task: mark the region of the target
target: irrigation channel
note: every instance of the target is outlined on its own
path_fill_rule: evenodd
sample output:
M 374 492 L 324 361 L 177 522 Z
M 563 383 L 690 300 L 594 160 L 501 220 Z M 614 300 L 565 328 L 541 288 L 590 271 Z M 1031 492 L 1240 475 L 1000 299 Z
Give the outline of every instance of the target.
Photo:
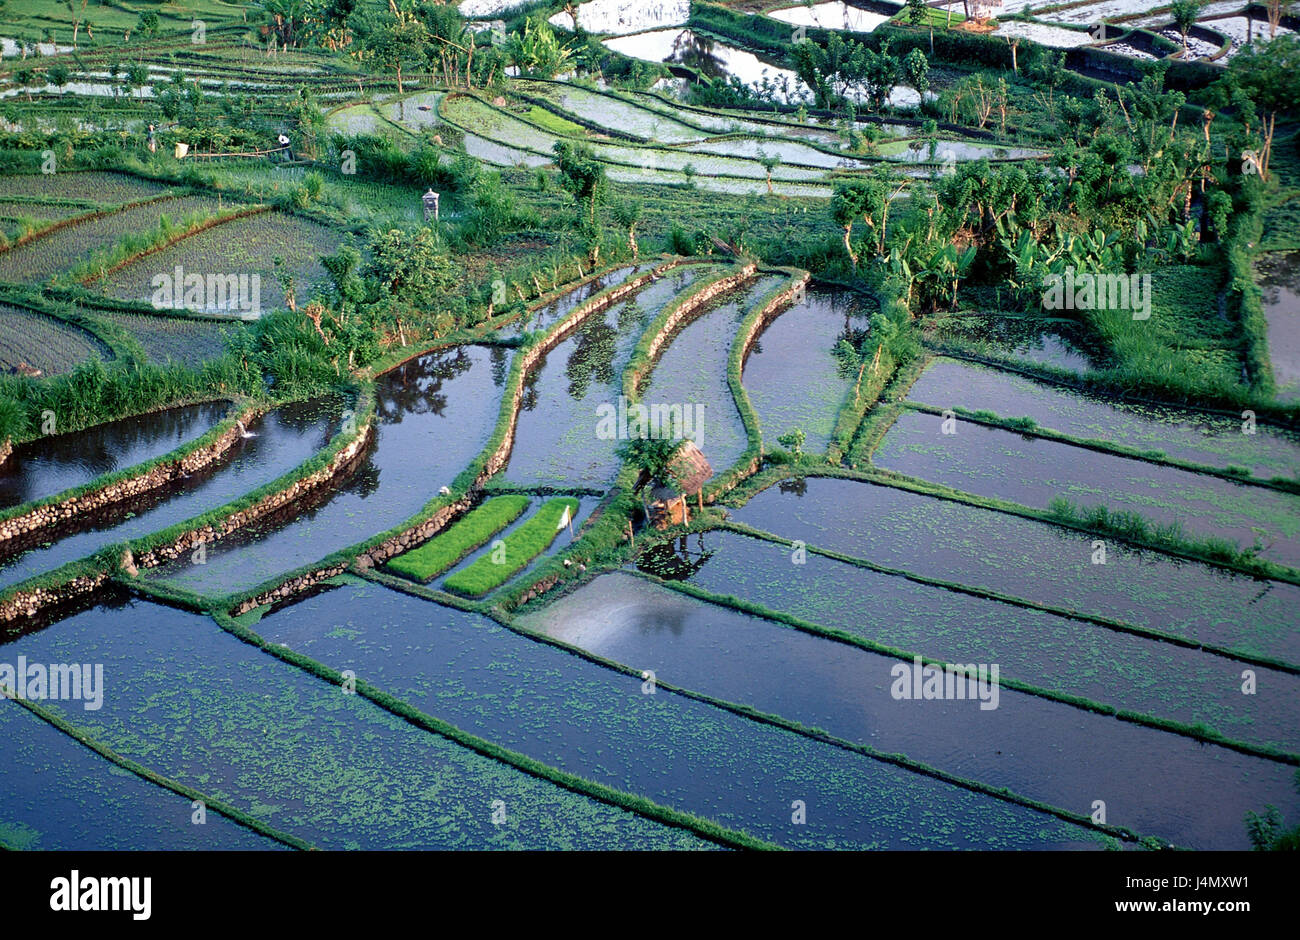
M 15 848 L 459 848 L 1134 849 L 1152 845 L 1241 850 L 1246 812 L 1288 803 L 1300 750 L 1299 521 L 1290 489 L 1300 445 L 1293 432 L 1264 419 L 1247 435 L 1234 416 L 1134 402 L 961 359 L 931 356 L 889 403 L 870 461 L 856 472 L 826 460 L 866 369 L 844 366 L 836 344 L 862 347 L 877 298 L 799 282 L 787 269 L 747 269 L 712 258 L 618 264 L 512 321 L 411 357 L 373 379 L 374 429 L 336 477 L 272 512 L 154 567 L 109 571 L 109 584 L 0 632 L 0 663 L 92 663 L 103 667 L 99 701 L 0 702 L 6 760 L 0 772 L 0 845 Z M 13 540 L 0 560 L 0 589 L 99 565 L 109 549 L 222 516 L 243 497 L 319 466 L 355 417 L 351 400 L 324 398 L 274 406 L 240 428 L 228 450 L 189 476 Z M 7 513 L 175 458 L 244 407 L 215 401 L 20 444 L 3 467 Z M 660 536 L 640 526 L 632 546 L 607 522 L 632 482 L 599 418 L 630 391 L 636 403 L 698 407 L 691 429 L 713 472 L 695 529 Z M 1095 533 L 1049 519 L 1044 510 L 1059 495 L 1256 546 L 1277 577 L 1111 536 L 1099 565 Z M 918 656 L 931 663 L 997 665 L 999 680 L 962 700 L 920 701 L 897 690 Z M 360 565 L 361 547 L 393 532 L 421 532 L 407 547 Z M 754 440 L 777 460 L 743 480 Z M 192 800 L 208 806 L 209 826 L 190 826 Z M 802 430 L 802 457 L 776 442 Z M 588 91 L 568 89 L 560 104 L 577 109 Z M 87 812 L 115 826 L 86 827 Z M 1241 694 L 1245 669 L 1258 688 Z

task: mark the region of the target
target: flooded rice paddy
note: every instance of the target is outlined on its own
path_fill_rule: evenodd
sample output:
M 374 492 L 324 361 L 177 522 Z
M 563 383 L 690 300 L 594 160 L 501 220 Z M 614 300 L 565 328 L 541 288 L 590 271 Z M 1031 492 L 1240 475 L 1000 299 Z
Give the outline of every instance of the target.
M 806 299 L 781 313 L 757 337 L 743 366 L 742 382 L 759 417 L 760 428 L 769 447 L 775 446 L 779 437 L 798 427 L 806 433 L 805 451 L 824 452 L 831 439 L 839 409 L 855 385 L 856 375 L 845 374 L 832 352 L 839 339 L 853 340 L 866 332 L 870 302 L 850 294 L 813 289 L 806 292 Z
M 1183 848 L 1246 849 L 1245 812 L 1293 802 L 1291 755 L 1300 752 L 1300 589 L 1107 539 L 1101 564 L 1094 535 L 964 502 L 860 480 L 792 476 L 716 508 L 711 530 L 659 539 L 638 527 L 635 552 L 596 559 L 582 540 L 618 502 L 616 437 L 599 434 L 600 405 L 616 406 L 635 345 L 660 313 L 723 269 L 708 263 L 677 266 L 573 326 L 527 374 L 509 459 L 486 490 L 526 496 L 520 515 L 419 588 L 390 569 L 349 574 L 239 619 L 245 643 L 210 618 L 115 590 L 71 614 L 0 633 L 0 661 L 102 663 L 102 708 L 51 700 L 41 715 L 0 699 L 6 755 L 0 846 L 11 848 L 284 848 L 249 822 L 318 848 L 713 849 L 716 843 L 474 751 L 319 677 L 314 665 L 357 679 L 392 702 L 541 764 L 775 845 L 799 849 L 1094 849 L 1130 846 L 1085 823 L 1096 799 L 1107 802 L 1108 822 Z M 140 588 L 197 593 L 200 607 L 277 586 L 295 571 L 412 522 L 481 455 L 499 416 L 513 355 L 600 292 L 651 268 L 626 263 L 491 333 L 484 342 L 422 354 L 378 377 L 375 439 L 341 480 L 193 555 L 141 574 Z M 906 407 L 873 454 L 876 467 L 1039 509 L 1059 495 L 1232 539 L 1286 565 L 1300 564 L 1300 521 L 1289 493 L 959 420 L 947 436 L 938 416 Z M 912 404 L 1033 419 L 1038 428 L 1262 477 L 1293 477 L 1298 444 L 1293 433 L 1265 423 L 1248 436 L 1232 418 L 1128 403 L 949 358 L 936 358 L 909 390 Z M 338 433 L 346 403 L 334 397 L 273 408 L 213 468 L 0 558 L 0 588 L 222 506 L 304 464 Z M 782 434 L 800 427 L 809 455 L 824 454 L 855 378 L 832 354 L 840 339 L 861 345 L 875 300 L 814 286 L 766 323 L 749 350 L 740 376 L 769 452 Z M 749 444 L 726 371 L 740 322 L 787 277 L 764 273 L 711 301 L 670 335 L 640 386 L 641 402 L 694 409 L 693 431 L 716 476 L 734 466 Z M 232 406 L 213 402 L 19 447 L 3 466 L 0 494 L 16 505 L 169 452 L 219 422 Z M 571 525 L 478 601 L 447 595 L 448 580 L 488 557 L 559 493 L 577 498 Z M 914 658 L 997 667 L 999 679 L 962 699 L 919 702 L 898 692 Z M 126 760 L 230 806 L 195 837 L 189 800 L 105 759 L 45 720 L 54 717 Z M 571 551 L 578 579 L 515 610 L 529 585 Z M 651 102 L 619 111 L 627 125 L 655 116 Z M 568 107 L 591 109 L 605 98 L 573 88 Z M 712 131 L 676 122 L 688 147 Z M 118 822 L 87 827 L 82 812 Z M 1242 695 L 1245 668 L 1259 687 Z
M 33 662 L 92 662 L 104 665 L 103 707 L 85 711 L 78 702 L 50 703 L 50 709 L 126 757 L 178 782 L 186 783 L 257 817 L 261 822 L 322 848 L 378 847 L 393 848 L 707 848 L 697 837 L 567 791 L 409 724 L 358 695 L 342 695 L 336 686 L 265 654 L 225 632 L 208 618 L 141 601 L 120 608 L 95 608 L 0 649 Z M 501 825 L 493 822 L 493 800 L 505 801 L 506 815 Z
M 714 269 L 691 267 L 671 271 L 631 297 L 587 317 L 570 336 L 541 359 L 527 378 L 515 438 L 505 476 L 508 482 L 529 485 L 608 486 L 620 464 L 614 450 L 621 441 L 614 435 L 601 433 L 601 407 L 616 409 L 628 360 L 642 332 L 665 306 L 686 291 L 701 276 L 716 273 Z
M 1241 467 L 1258 477 L 1295 479 L 1300 472 L 1300 436 L 1270 425 L 1255 424 L 1247 434 L 1241 417 L 1199 412 L 1180 411 L 1164 406 L 1129 403 L 1083 394 L 977 364 L 941 358 L 934 360 L 909 391 L 909 399 L 939 408 L 962 408 L 971 412 L 988 411 L 1005 418 L 1031 417 L 1038 426 L 1077 438 L 1103 441 L 1220 468 Z
M 1257 548 L 1261 557 L 1300 568 L 1300 514 L 1293 497 L 1283 493 L 1154 463 L 1092 451 L 1085 453 L 1076 446 L 958 420 L 955 434 L 943 434 L 941 416 L 909 411 L 899 417 L 875 452 L 874 461 L 880 467 L 980 495 L 1046 510 L 1053 499 L 1066 498 L 1076 505 L 1135 512 L 1158 524 L 1179 524 L 1192 536 L 1225 538 L 1245 549 Z
M 1108 540 L 1103 563 L 1098 563 L 1092 535 L 959 502 L 860 481 L 809 478 L 787 481 L 762 491 L 731 514 L 734 521 L 821 549 L 926 577 L 1052 606 L 1059 610 L 1114 620 L 1243 654 L 1300 665 L 1300 640 L 1294 628 L 1300 587 L 1283 582 L 1267 581 Z
M 371 585 L 352 583 L 267 616 L 255 629 L 265 638 L 338 669 L 347 668 L 429 714 L 558 767 L 792 848 L 850 848 L 1099 847 L 1095 835 L 1046 815 L 923 777 L 664 690 L 644 695 L 640 678 L 619 673 L 479 616 L 408 597 Z M 799 797 L 815 808 L 804 825 L 792 824 L 790 802 Z M 913 825 L 916 818 L 944 820 L 945 825 Z M 981 812 L 996 823 L 978 825 Z
M 0 545 L 0 587 L 7 586 L 89 556 L 103 548 L 158 531 L 216 509 L 285 475 L 323 449 L 339 426 L 345 402 L 335 396 L 282 406 L 249 423 L 246 433 L 217 463 L 172 485 L 164 486 L 127 506 L 116 507 L 68 526 L 66 530 L 41 533 L 39 544 L 19 543 L 24 550 L 17 552 Z
M 607 574 L 549 606 L 537 623 L 548 635 L 639 670 L 653 670 L 659 681 L 742 704 L 887 752 L 900 752 L 942 770 L 975 779 L 1059 806 L 1084 811 L 1099 794 L 1106 794 L 1110 820 L 1185 846 L 1243 848 L 1248 844 L 1239 821 L 1246 810 L 1271 798 L 1287 799 L 1293 770 L 1285 764 L 1242 754 L 1004 688 L 995 709 L 981 710 L 979 701 L 902 701 L 890 695 L 900 661 L 727 608 L 702 602 L 625 573 Z

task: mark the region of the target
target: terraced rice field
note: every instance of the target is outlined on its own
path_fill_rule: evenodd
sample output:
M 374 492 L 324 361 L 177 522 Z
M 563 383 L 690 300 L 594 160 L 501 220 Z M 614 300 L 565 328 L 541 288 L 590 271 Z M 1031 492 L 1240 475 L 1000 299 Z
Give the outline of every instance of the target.
M 661 353 L 641 392 L 641 402 L 648 407 L 681 405 L 684 416 L 689 413 L 694 431 L 691 435 L 712 466 L 715 475 L 724 472 L 738 461 L 747 446 L 745 430 L 726 378 L 732 338 L 752 304 L 780 285 L 783 278 L 765 275 L 750 283 L 733 299 L 723 298 L 681 327 Z M 691 412 L 685 412 L 686 406 L 694 406 Z
M 57 221 L 81 215 L 91 211 L 90 207 L 82 205 L 51 203 L 43 201 L 22 201 L 0 200 L 0 216 L 9 219 L 32 219 L 47 222 Z
M 0 788 L 6 793 L 6 820 L 0 827 L 0 846 L 10 850 L 171 850 L 194 849 L 229 850 L 276 850 L 284 847 L 214 812 L 202 828 L 192 824 L 191 800 L 124 771 L 45 722 L 15 706 L 0 707 L 0 723 L 6 747 L 6 760 L 0 763 Z M 113 827 L 86 827 L 86 812 L 115 822 Z
M 1095 562 L 1094 536 L 972 505 L 859 481 L 810 478 L 769 487 L 732 512 L 734 521 L 791 540 L 895 570 L 1031 602 L 1065 612 L 1102 618 L 1243 655 L 1300 665 L 1300 640 L 1293 629 L 1295 604 L 1300 603 L 1300 586 L 1263 580 L 1107 540 L 1104 563 Z M 857 521 L 869 518 L 883 521 L 867 527 Z
M 23 284 L 38 283 L 69 269 L 95 252 L 110 249 L 123 235 L 154 229 L 164 215 L 175 223 L 192 214 L 212 215 L 220 209 L 218 199 L 204 195 L 188 195 L 171 199 L 162 199 L 107 215 L 63 227 L 23 244 L 0 253 L 0 279 Z
M 221 355 L 225 351 L 227 338 L 238 326 L 180 317 L 156 316 L 118 313 L 104 316 L 131 334 L 144 349 L 150 360 L 162 364 L 173 362 L 193 366 Z
M 724 270 L 717 258 L 689 258 L 558 334 L 563 319 L 601 292 L 667 263 L 648 250 L 510 322 L 459 334 L 376 377 L 373 440 L 337 478 L 173 561 L 145 557 L 139 542 L 301 473 L 343 430 L 347 402 L 336 395 L 272 406 L 218 462 L 146 497 L 0 543 L 0 593 L 73 562 L 111 565 L 109 587 L 41 621 L 0 628 L 0 661 L 102 663 L 113 685 L 98 711 L 70 701 L 0 705 L 0 847 L 25 849 L 320 849 L 715 850 L 749 838 L 789 849 L 1248 849 L 1245 814 L 1292 804 L 1300 741 L 1300 504 L 1284 485 L 1300 465 L 1300 437 L 1273 411 L 1247 435 L 1236 415 L 1134 402 L 939 355 L 869 417 L 870 467 L 828 464 L 827 451 L 862 374 L 834 354 L 840 340 L 866 349 L 879 298 L 816 285 L 765 323 L 742 362 L 742 396 L 728 380 L 739 325 L 790 276 L 772 266 L 701 307 L 667 336 L 636 390 L 643 405 L 681 408 L 717 482 L 749 449 L 747 395 L 769 460 L 691 517 L 697 528 L 655 531 L 614 450 L 623 438 L 598 431 L 602 405 L 617 408 L 635 352 L 660 314 Z M 830 128 L 788 126 L 547 82 L 525 82 L 505 110 L 468 96 L 419 92 L 384 115 L 425 131 L 439 106 L 486 162 L 547 165 L 560 134 L 588 138 L 579 118 L 637 138 L 593 141 L 611 179 L 679 183 L 686 162 L 699 168 L 699 186 L 766 192 L 761 155 L 780 155 L 776 193 L 828 193 L 830 169 L 859 169 Z M 174 270 L 259 273 L 265 309 L 284 303 L 271 258 L 283 255 L 302 303 L 324 276 L 318 257 L 340 245 L 340 231 L 287 214 L 269 213 L 219 225 L 117 271 L 97 288 L 118 300 L 148 300 L 153 274 Z M 11 509 L 188 444 L 231 412 L 227 401 L 21 444 L 0 465 L 0 508 Z M 1284 567 L 1274 581 L 1024 515 L 1063 497 L 1228 540 Z M 264 327 L 101 310 L 93 315 L 130 332 L 154 363 L 199 364 L 221 353 L 225 331 Z M 969 695 L 922 703 L 898 685 L 922 660 L 996 670 Z M 1022 335 L 943 324 L 938 330 L 1081 371 L 1092 363 L 1063 338 L 1030 348 Z M 154 206 L 36 239 L 85 253 L 111 243 L 115 225 L 148 226 Z M 401 224 L 401 185 L 342 182 L 369 219 Z M 146 778 L 146 771 L 193 790 L 209 805 L 209 827 L 195 836 L 190 800 Z M 1025 421 L 1023 433 L 961 418 L 944 434 L 940 410 Z M 1213 271 L 1200 266 L 1186 316 L 1214 304 Z M 780 436 L 798 427 L 806 436 L 803 459 L 776 453 Z M 1235 369 L 1236 346 L 1204 342 L 1216 368 Z M 518 379 L 510 367 L 543 340 L 549 349 Z M 923 159 L 904 139 L 881 145 L 885 158 Z M 786 8 L 792 25 L 837 5 Z M 958 159 L 979 159 L 990 147 L 957 140 Z M 495 254 L 466 269 L 467 283 L 502 260 Z M 425 525 L 453 499 L 449 529 Z M 266 183 L 265 172 L 243 169 L 230 178 Z M 622 4 L 600 7 L 615 33 Z M 1099 799 L 1110 808 L 1104 826 L 1090 817 Z M 58 270 L 10 268 L 41 281 Z M 43 333 L 32 354 L 57 345 Z
M 1274 254 L 1266 258 L 1260 265 L 1259 277 L 1263 306 L 1268 325 L 1267 341 L 1278 399 L 1290 401 L 1300 399 L 1300 252 Z
M 94 359 L 112 359 L 111 350 L 99 339 L 81 328 L 38 313 L 7 305 L 0 305 L 0 371 L 11 372 L 24 367 L 38 370 L 46 376 L 69 372 L 79 364 Z
M 724 531 L 707 535 L 708 559 L 691 577 L 689 582 L 718 595 L 741 597 L 770 609 L 905 653 L 950 662 L 999 663 L 1001 681 L 1018 680 L 1058 696 L 1071 696 L 1189 726 L 1203 724 L 1237 740 L 1300 754 L 1300 678 L 1285 671 L 1259 668 L 1261 695 L 1247 696 L 1240 693 L 1241 661 L 1144 637 L 1120 633 L 1079 620 L 918 583 L 813 554 L 793 573 L 790 547 Z M 1151 676 L 1166 677 L 1157 687 Z
M 13 452 L 0 466 L 0 507 L 9 508 L 51 496 L 68 489 L 86 484 L 98 477 L 156 458 L 200 437 L 226 417 L 230 410 L 230 403 L 218 401 L 174 408 L 111 422 L 73 433 L 58 434 L 57 414 L 53 434 L 16 445 Z
M 322 493 L 286 521 L 268 519 L 244 528 L 237 535 L 209 546 L 202 565 L 185 556 L 150 572 L 148 576 L 172 586 L 215 596 L 247 589 L 363 541 L 411 518 L 474 459 L 483 448 L 499 408 L 501 386 L 509 366 L 506 350 L 469 346 L 428 354 L 386 373 L 378 383 L 378 435 L 359 468 L 340 486 Z
M 127 174 L 96 171 L 64 171 L 50 174 L 16 175 L 6 174 L 0 177 L 0 199 L 16 197 L 41 200 L 49 199 L 82 201 L 104 205 L 113 205 L 140 200 L 161 194 L 167 187 L 162 184 Z
M 1241 467 L 1257 477 L 1294 479 L 1300 468 L 1300 439 L 1292 432 L 1268 425 L 1248 427 L 1239 417 L 1208 413 L 1176 412 L 1171 409 L 1091 397 L 1034 381 L 1016 374 L 940 357 L 932 362 L 908 394 L 911 400 L 940 408 L 962 408 L 969 412 L 989 411 L 1005 418 L 1030 417 L 1040 427 L 1081 439 L 1102 441 L 1223 469 Z
M 226 801 L 269 826 L 320 847 L 580 849 L 602 847 L 700 849 L 710 845 L 692 835 L 558 787 L 409 724 L 359 696 L 340 695 L 337 688 L 244 644 L 204 617 L 136 601 L 123 609 L 102 608 L 72 617 L 9 648 L 41 662 L 94 661 L 116 680 L 116 690 L 95 713 L 53 702 L 50 709 L 126 757 Z M 220 732 L 230 726 L 261 728 L 261 734 L 232 736 Z M 493 822 L 493 800 L 504 801 L 506 818 L 500 825 Z M 134 638 L 142 629 L 152 638 L 146 650 Z
M 909 411 L 897 419 L 874 454 L 874 462 L 880 467 L 989 497 L 1046 510 L 1054 498 L 1063 497 L 1078 505 L 1133 511 L 1159 524 L 1180 524 L 1193 536 L 1225 538 L 1245 549 L 1257 547 L 1262 557 L 1293 567 L 1300 566 L 1300 515 L 1293 497 L 1274 491 L 1130 458 L 1090 452 L 1085 459 L 1079 447 L 959 421 L 957 434 L 943 434 L 941 417 Z
M 333 396 L 285 405 L 249 422 L 246 438 L 239 440 L 217 463 L 186 477 L 181 486 L 166 486 L 113 511 L 99 513 L 68 531 L 43 531 L 35 544 L 31 539 L 0 545 L 0 587 L 6 587 L 88 556 L 108 546 L 151 534 L 226 505 L 292 471 L 325 446 L 339 425 L 344 402 Z
M 766 15 L 786 23 L 844 31 L 868 33 L 891 18 L 887 15 L 851 6 L 839 0 L 825 2 L 808 5 L 792 6 L 768 11 Z
M 688 164 L 695 167 L 701 178 L 701 186 L 707 178 L 766 180 L 766 170 L 758 161 L 707 153 L 695 154 L 660 148 L 617 144 L 597 140 L 590 143 L 598 157 L 614 165 L 614 173 L 625 175 L 631 171 L 657 180 L 664 178 L 685 181 L 683 170 Z M 549 156 L 559 137 L 503 111 L 499 111 L 476 99 L 465 97 L 445 99 L 442 108 L 447 119 L 459 126 L 472 129 L 488 139 L 541 156 Z M 782 164 L 773 171 L 773 180 L 786 183 L 811 183 L 823 180 L 825 173 L 819 169 Z
M 296 298 L 306 302 L 315 288 L 325 282 L 326 273 L 318 258 L 335 252 L 344 239 L 340 233 L 317 222 L 278 212 L 267 212 L 229 221 L 195 234 L 113 273 L 96 287 L 107 296 L 149 303 L 154 293 L 153 278 L 160 274 L 169 274 L 179 265 L 185 272 L 243 276 L 259 278 L 261 312 L 285 305 L 285 292 L 277 277 L 277 272 L 291 274 Z M 211 314 L 230 313 L 211 298 L 200 312 Z M 278 257 L 282 263 L 277 269 L 275 261 Z
M 846 375 L 831 352 L 840 338 L 865 331 L 867 316 L 862 302 L 850 295 L 814 290 L 807 292 L 806 300 L 781 313 L 759 334 L 743 365 L 742 382 L 758 415 L 761 430 L 769 447 L 782 435 L 798 427 L 806 434 L 805 451 L 823 452 L 831 439 L 839 409 L 855 384 L 856 375 Z
M 1099 847 L 1094 833 L 1027 809 L 902 770 L 666 691 L 642 695 L 640 678 L 624 675 L 483 618 L 362 584 L 348 584 L 264 618 L 255 628 L 263 637 L 339 669 L 348 663 L 382 688 L 455 725 L 616 788 L 647 794 L 657 801 L 791 848 Z M 809 806 L 836 807 L 836 811 L 811 813 L 805 825 L 792 825 L 787 793 L 804 794 Z M 941 812 L 953 826 L 913 826 L 908 818 Z M 986 812 L 997 826 L 973 825 Z M 577 735 L 571 715 L 583 715 Z
M 622 377 L 631 353 L 643 331 L 664 306 L 689 289 L 696 280 L 715 272 L 710 268 L 690 267 L 672 271 L 630 298 L 589 316 L 573 334 L 544 357 L 529 377 L 505 479 L 521 485 L 606 486 L 612 479 L 620 464 L 614 452 L 619 442 L 615 437 L 602 438 L 598 433 L 601 406 L 614 407 L 622 390 Z
M 1083 809 L 1101 792 L 1125 824 L 1183 845 L 1225 844 L 1243 848 L 1245 839 L 1236 818 L 1269 794 L 1286 794 L 1293 771 L 1287 765 L 1221 748 L 1207 749 L 1197 742 L 1002 687 L 997 708 L 984 710 L 977 701 L 920 702 L 892 697 L 889 690 L 897 660 L 727 608 L 702 602 L 625 573 L 607 574 L 550 605 L 535 621 L 536 630 L 638 670 L 652 670 L 660 683 L 687 688 L 826 731 L 843 740 L 908 755 L 944 771 L 1009 788 L 1014 793 L 1062 807 Z M 1225 799 L 1242 808 L 1219 815 Z M 1181 798 L 1172 805 L 1166 795 L 1176 791 Z

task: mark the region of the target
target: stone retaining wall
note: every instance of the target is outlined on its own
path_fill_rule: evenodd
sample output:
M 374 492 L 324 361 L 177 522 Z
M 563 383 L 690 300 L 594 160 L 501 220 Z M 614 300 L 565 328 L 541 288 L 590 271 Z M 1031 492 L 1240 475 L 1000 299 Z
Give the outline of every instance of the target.
M 706 304 L 714 298 L 737 287 L 756 273 L 756 265 L 749 263 L 734 275 L 722 279 L 697 294 L 692 296 L 668 317 L 658 334 L 652 339 L 647 351 L 647 357 L 651 364 L 678 326 L 689 317 L 693 316 Z M 638 387 L 643 376 L 637 376 Z
M 362 457 L 373 435 L 373 423 L 368 423 L 353 441 L 343 448 L 326 467 L 295 482 L 285 489 L 269 495 L 249 508 L 232 514 L 217 525 L 209 525 L 186 533 L 168 545 L 158 547 L 135 557 L 128 551 L 120 561 L 120 568 L 133 575 L 141 568 L 155 567 L 194 549 L 200 544 L 216 540 L 281 509 L 331 481 L 341 473 L 349 471 Z M 19 590 L 0 603 L 0 621 L 35 616 L 41 611 L 60 604 L 101 587 L 111 576 L 105 571 L 76 577 L 61 585 Z M 237 437 L 240 433 L 236 427 L 233 432 Z
M 135 559 L 135 564 L 142 568 L 152 568 L 173 560 L 203 544 L 219 540 L 242 528 L 271 514 L 332 481 L 362 457 L 373 436 L 373 421 L 364 427 L 355 439 L 339 451 L 325 467 L 296 481 L 286 488 L 268 495 L 250 507 L 229 515 L 218 524 L 205 526 L 185 533 L 168 545 L 156 547 Z
M 44 610 L 62 604 L 100 588 L 109 578 L 108 572 L 99 572 L 95 574 L 77 577 L 63 584 L 46 588 L 37 588 L 12 595 L 0 604 L 0 620 L 11 621 L 24 617 L 34 617 Z
M 180 458 L 159 463 L 138 476 L 120 480 L 62 501 L 40 504 L 21 514 L 0 521 L 0 547 L 8 548 L 2 543 L 65 524 L 78 517 L 103 510 L 116 504 L 136 498 L 205 468 L 220 459 L 241 437 L 241 430 L 235 425 L 211 443 L 191 451 Z M 246 424 L 261 413 L 258 409 L 248 409 L 238 419 Z

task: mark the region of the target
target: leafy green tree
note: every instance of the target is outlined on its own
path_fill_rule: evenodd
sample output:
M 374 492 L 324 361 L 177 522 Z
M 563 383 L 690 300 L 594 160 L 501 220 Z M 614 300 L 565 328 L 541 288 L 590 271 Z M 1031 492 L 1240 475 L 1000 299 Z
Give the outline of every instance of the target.
M 673 459 L 683 441 L 676 435 L 674 428 L 674 433 L 659 437 L 631 438 L 621 443 L 615 450 L 618 457 L 633 468 L 646 474 L 649 479 L 658 481 L 680 491 L 682 481 L 676 475 L 673 470 Z
M 137 20 L 135 30 L 142 37 L 146 39 L 152 38 L 158 34 L 160 26 L 160 21 L 158 13 L 153 11 L 146 11 L 139 14 Z
M 424 23 L 412 14 L 393 9 L 388 13 L 378 15 L 373 19 L 363 21 L 361 43 L 363 49 L 384 71 L 395 73 L 399 96 L 404 93 L 403 72 L 426 62 L 426 48 L 429 42 L 429 33 Z
M 46 71 L 46 77 L 49 83 L 60 91 L 68 82 L 71 76 L 71 72 L 69 68 L 66 64 L 60 62 L 49 66 Z
M 568 71 L 573 67 L 572 51 L 569 45 L 561 43 L 553 30 L 545 20 L 528 19 L 525 23 L 523 31 L 514 35 L 506 47 L 506 53 L 512 63 L 520 69 L 521 73 L 542 78 L 551 78 Z
M 1246 123 L 1247 135 L 1257 128 L 1260 145 L 1254 163 L 1262 179 L 1268 180 L 1277 116 L 1300 114 L 1300 36 L 1292 34 L 1277 37 L 1263 46 L 1247 45 L 1228 63 L 1225 92 L 1235 105 L 1248 100 L 1260 117 L 1256 125 L 1248 111 L 1240 116 Z M 1251 161 L 1244 159 L 1242 164 L 1251 165 Z
M 866 71 L 868 50 L 856 40 L 842 38 L 838 32 L 832 32 L 825 46 L 806 40 L 795 44 L 791 50 L 791 57 L 797 76 L 813 90 L 816 104 L 820 107 L 835 108 L 843 101 L 849 89 L 861 81 Z
M 907 84 L 917 92 L 922 99 L 930 87 L 929 72 L 929 61 L 922 51 L 914 48 L 903 58 L 903 70 Z
M 853 247 L 852 234 L 853 226 L 865 211 L 869 200 L 867 180 L 855 180 L 835 184 L 830 206 L 832 218 L 844 231 L 843 243 L 855 271 L 860 257 Z
M 773 193 L 773 183 L 772 176 L 774 171 L 782 162 L 779 155 L 765 153 L 760 147 L 759 154 L 759 162 L 764 167 L 766 174 L 766 182 L 769 195 Z
M 425 226 L 412 233 L 398 229 L 373 233 L 370 243 L 371 268 L 383 291 L 394 300 L 416 309 L 431 309 L 438 305 L 444 294 L 456 290 L 462 276 L 461 267 L 448 256 L 439 243 L 433 230 Z
M 587 222 L 593 229 L 597 224 L 597 206 L 603 201 L 607 185 L 607 177 L 603 165 L 598 161 L 590 147 L 584 144 L 559 139 L 554 146 L 557 167 L 561 175 L 561 184 L 574 198 L 578 203 L 586 205 Z
M 1170 7 L 1170 11 L 1175 25 L 1181 34 L 1184 51 L 1188 50 L 1188 34 L 1200 15 L 1203 5 L 1202 0 L 1174 0 Z
M 889 53 L 890 42 L 885 40 L 879 51 L 864 48 L 860 71 L 856 73 L 867 94 L 868 100 L 873 110 L 881 110 L 903 75 L 903 68 L 899 58 Z
M 148 82 L 148 68 L 140 62 L 128 66 L 125 73 L 125 85 L 128 95 L 132 89 L 140 89 L 140 99 L 143 100 L 143 91 Z

